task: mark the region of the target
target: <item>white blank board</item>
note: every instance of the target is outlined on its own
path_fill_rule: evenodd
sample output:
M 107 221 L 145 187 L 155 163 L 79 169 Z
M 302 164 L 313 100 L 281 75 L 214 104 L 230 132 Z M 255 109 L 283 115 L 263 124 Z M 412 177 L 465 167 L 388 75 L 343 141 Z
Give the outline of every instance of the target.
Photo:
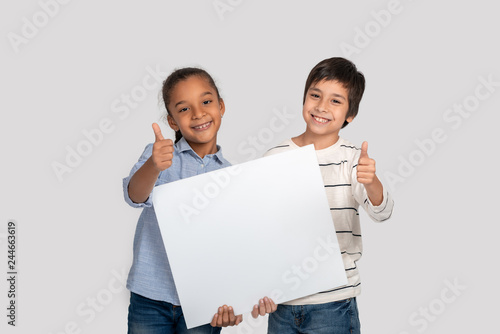
M 153 195 L 153 203 L 188 328 L 196 327 L 210 322 L 218 307 L 225 304 L 233 306 L 236 314 L 248 313 L 261 297 L 268 296 L 280 303 L 348 284 L 313 144 L 305 147 L 155 187 Z

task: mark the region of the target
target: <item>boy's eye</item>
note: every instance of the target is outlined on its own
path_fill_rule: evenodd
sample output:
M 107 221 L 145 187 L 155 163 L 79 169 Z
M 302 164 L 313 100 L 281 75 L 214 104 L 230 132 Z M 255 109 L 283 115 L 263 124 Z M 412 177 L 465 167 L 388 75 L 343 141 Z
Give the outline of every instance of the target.
M 332 103 L 336 104 L 340 104 L 340 101 L 338 100 L 334 100 L 336 99 L 332 100 Z
M 183 112 L 188 110 L 188 108 L 186 107 L 183 108 L 179 110 L 179 112 Z
M 206 100 L 202 102 L 204 105 L 207 105 L 211 103 L 213 101 L 209 100 Z
M 311 97 L 315 98 L 319 98 L 319 95 L 315 94 L 311 94 Z

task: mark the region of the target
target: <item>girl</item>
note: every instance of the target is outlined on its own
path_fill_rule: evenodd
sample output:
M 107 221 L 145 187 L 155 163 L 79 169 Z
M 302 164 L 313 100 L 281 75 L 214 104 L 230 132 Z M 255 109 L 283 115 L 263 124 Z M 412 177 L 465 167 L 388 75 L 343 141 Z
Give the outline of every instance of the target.
M 151 192 L 155 186 L 226 167 L 231 165 L 222 155 L 221 149 L 216 143 L 217 135 L 225 109 L 224 103 L 212 78 L 206 71 L 196 68 L 183 68 L 172 72 L 163 84 L 162 93 L 167 113 L 168 124 L 175 132 L 176 137 L 175 144 L 169 139 L 164 138 L 157 123 L 152 124 L 156 142 L 146 146 L 145 150 L 131 171 L 129 176 L 123 179 L 124 194 L 126 202 L 134 207 L 144 208 L 138 222 L 135 235 L 133 262 L 126 286 L 131 292 L 128 320 L 128 334 L 146 333 L 150 334 L 171 333 L 220 333 L 221 327 L 237 325 L 243 320 L 241 315 L 235 316 L 232 308 L 225 305 L 218 310 L 210 324 L 187 330 L 173 278 L 152 204 Z M 271 299 L 265 298 L 253 308 L 252 315 L 256 317 L 276 310 L 276 306 Z

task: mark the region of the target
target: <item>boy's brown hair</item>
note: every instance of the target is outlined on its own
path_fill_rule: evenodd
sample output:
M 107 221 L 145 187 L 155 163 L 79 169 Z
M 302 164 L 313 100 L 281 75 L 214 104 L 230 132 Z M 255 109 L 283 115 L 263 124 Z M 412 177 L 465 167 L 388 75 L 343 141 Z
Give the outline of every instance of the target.
M 306 81 L 303 99 L 303 104 L 310 86 L 323 80 L 328 80 L 337 81 L 343 85 L 348 91 L 348 110 L 346 118 L 352 117 L 354 118 L 358 113 L 359 105 L 365 89 L 365 79 L 363 74 L 359 71 L 357 69 L 354 63 L 344 58 L 338 57 L 333 57 L 319 62 L 311 71 Z M 343 128 L 349 123 L 345 121 L 342 127 Z

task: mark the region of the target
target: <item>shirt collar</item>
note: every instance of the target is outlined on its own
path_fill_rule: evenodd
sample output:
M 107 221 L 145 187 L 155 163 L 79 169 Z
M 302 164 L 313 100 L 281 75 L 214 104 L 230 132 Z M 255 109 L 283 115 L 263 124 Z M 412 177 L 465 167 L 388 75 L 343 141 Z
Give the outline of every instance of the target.
M 183 136 L 175 145 L 178 152 L 184 152 L 189 151 L 196 157 L 200 158 L 197 154 L 190 146 L 187 142 Z M 217 159 L 219 163 L 223 163 L 224 161 L 221 148 L 219 145 L 216 145 L 217 149 L 217 152 L 213 154 L 207 155 L 207 157 L 215 156 Z

